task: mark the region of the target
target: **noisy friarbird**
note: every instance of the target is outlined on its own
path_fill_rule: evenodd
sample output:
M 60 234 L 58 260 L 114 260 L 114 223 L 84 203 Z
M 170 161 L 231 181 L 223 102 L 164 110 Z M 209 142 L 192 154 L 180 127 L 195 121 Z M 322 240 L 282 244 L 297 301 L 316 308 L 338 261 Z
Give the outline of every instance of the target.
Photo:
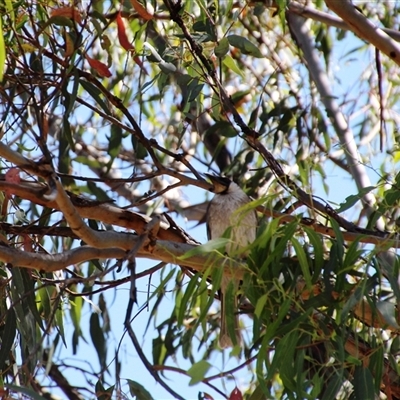
M 256 239 L 257 219 L 255 210 L 249 210 L 237 211 L 242 207 L 251 201 L 251 200 L 239 186 L 229 178 L 205 174 L 211 181 L 213 185 L 211 191 L 215 194 L 208 206 L 206 217 L 208 238 L 209 240 L 218 238 L 223 236 L 229 227 L 230 233 L 229 242 L 226 247 L 226 254 L 242 258 L 247 256 L 245 248 Z M 225 294 L 231 278 L 223 276 L 221 284 L 221 325 L 219 341 L 221 348 L 233 347 L 233 342 L 228 332 L 226 320 L 225 301 Z M 238 316 L 235 314 L 235 324 L 236 344 L 240 345 L 242 341 L 238 323 Z M 236 292 L 240 282 L 233 280 L 235 292 Z M 235 294 L 235 311 L 237 308 L 237 297 Z M 242 248 L 244 253 L 239 252 Z

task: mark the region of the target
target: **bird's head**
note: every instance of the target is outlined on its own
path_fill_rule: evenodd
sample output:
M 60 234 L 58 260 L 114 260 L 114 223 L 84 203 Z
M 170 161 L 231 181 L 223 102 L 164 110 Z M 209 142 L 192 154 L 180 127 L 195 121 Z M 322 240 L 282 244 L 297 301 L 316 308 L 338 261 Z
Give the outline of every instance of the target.
M 205 173 L 204 175 L 209 178 L 209 179 L 213 185 L 213 187 L 211 191 L 216 194 L 226 194 L 228 193 L 230 188 L 233 183 L 229 178 L 225 177 L 217 176 Z

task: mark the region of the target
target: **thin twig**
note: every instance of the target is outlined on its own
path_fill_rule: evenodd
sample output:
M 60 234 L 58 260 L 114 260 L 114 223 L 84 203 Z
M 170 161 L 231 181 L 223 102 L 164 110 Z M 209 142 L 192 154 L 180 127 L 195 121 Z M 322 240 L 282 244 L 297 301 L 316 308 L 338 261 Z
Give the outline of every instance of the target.
M 140 359 L 146 368 L 156 381 L 169 393 L 175 398 L 179 400 L 186 400 L 174 391 L 162 380 L 152 364 L 148 361 L 143 351 L 141 346 L 136 337 L 133 330 L 128 321 L 125 325 L 128 334 L 135 348 Z

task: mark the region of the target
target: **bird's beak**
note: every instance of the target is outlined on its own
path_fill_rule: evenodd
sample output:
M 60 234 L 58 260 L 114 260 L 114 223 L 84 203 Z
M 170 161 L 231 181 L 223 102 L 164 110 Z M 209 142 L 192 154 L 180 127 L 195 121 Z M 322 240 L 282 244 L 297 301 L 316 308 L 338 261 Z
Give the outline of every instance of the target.
M 213 189 L 210 190 L 216 194 L 226 192 L 229 187 L 230 181 L 228 178 L 213 175 L 206 173 L 204 173 L 204 177 L 205 176 L 210 180 L 213 185 Z

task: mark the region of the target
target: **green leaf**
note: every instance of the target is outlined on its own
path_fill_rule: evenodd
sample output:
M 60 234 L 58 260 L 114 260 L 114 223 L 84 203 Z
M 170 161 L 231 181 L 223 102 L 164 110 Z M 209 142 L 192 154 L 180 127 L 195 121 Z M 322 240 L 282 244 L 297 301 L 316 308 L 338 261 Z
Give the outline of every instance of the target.
M 288 296 L 283 302 L 279 310 L 278 314 L 276 318 L 272 323 L 268 325 L 265 332 L 265 336 L 268 340 L 269 342 L 274 337 L 277 330 L 281 325 L 283 320 L 286 318 L 290 308 L 292 299 Z
M 267 293 L 263 295 L 257 300 L 257 301 L 255 309 L 254 314 L 258 318 L 260 318 L 261 314 L 264 309 L 266 302 L 269 296 L 269 294 Z
M 335 373 L 336 374 L 332 375 L 327 383 L 326 389 L 324 391 L 323 396 L 321 400 L 335 400 L 338 392 L 341 388 L 343 385 L 343 378 L 341 374 Z
M 37 308 L 34 287 L 34 282 L 32 278 L 29 274 L 27 270 L 22 268 L 13 268 L 12 272 L 14 278 L 17 274 L 22 280 L 23 286 L 24 288 L 25 298 L 23 301 L 29 308 L 35 320 L 41 329 L 44 330 L 43 322 Z
M 190 386 L 194 385 L 200 382 L 204 379 L 207 372 L 211 367 L 212 365 L 208 362 L 204 360 L 202 360 L 198 362 L 192 365 L 192 366 L 187 372 L 191 379 L 189 383 Z
M 13 392 L 25 394 L 25 395 L 29 396 L 30 399 L 35 400 L 46 400 L 46 398 L 41 396 L 38 394 L 32 389 L 20 386 L 8 384 L 4 384 L 4 387 L 8 389 Z
M 112 124 L 111 127 L 111 135 L 107 138 L 109 141 L 108 149 L 108 153 L 113 161 L 118 154 L 119 154 L 122 141 L 122 128 L 116 124 Z
M 80 78 L 79 82 L 83 88 L 87 91 L 100 106 L 106 114 L 111 115 L 111 112 L 104 101 L 103 101 L 101 97 L 102 95 L 101 91 L 95 86 L 91 83 L 85 80 L 81 79 Z
M 211 240 L 202 245 L 198 246 L 195 247 L 184 254 L 182 256 L 178 257 L 178 259 L 183 261 L 184 260 L 197 255 L 201 255 L 205 253 L 210 253 L 216 250 L 220 250 L 226 247 L 230 240 L 226 238 L 218 238 Z
M 131 396 L 135 396 L 137 400 L 153 400 L 153 398 L 149 392 L 140 384 L 132 380 L 128 379 L 127 380 L 130 391 Z
M 285 387 L 286 388 L 293 392 L 296 392 L 296 384 L 295 379 L 296 375 L 295 370 L 295 364 L 294 362 L 297 357 L 297 354 L 295 357 L 296 347 L 299 337 L 299 330 L 293 330 L 287 334 L 280 340 L 278 342 L 276 353 L 274 356 L 274 360 L 279 358 L 280 362 L 279 372 L 280 370 L 280 376 Z
M 108 400 L 112 399 L 112 394 L 114 390 L 114 385 L 109 387 L 108 389 L 105 389 L 101 381 L 99 380 L 98 380 L 95 386 L 96 396 L 98 400 Z
M 198 280 L 200 275 L 198 274 L 197 274 L 192 277 L 191 278 L 184 294 L 180 302 L 180 304 L 175 306 L 178 308 L 178 312 L 177 319 L 178 324 L 182 325 L 185 314 L 187 308 L 187 304 L 190 298 L 192 298 L 193 294 L 198 286 L 199 282 Z
M 215 47 L 214 52 L 217 57 L 221 58 L 225 56 L 228 53 L 229 49 L 229 41 L 226 37 L 219 41 L 219 42 L 218 46 Z
M 397 321 L 395 316 L 396 314 L 397 307 L 394 303 L 386 301 L 380 301 L 376 303 L 376 306 L 378 310 L 383 317 L 386 323 L 393 328 L 400 331 L 400 327 Z
M 299 241 L 294 237 L 291 237 L 291 242 L 295 250 L 297 257 L 299 261 L 303 276 L 304 277 L 307 288 L 307 289 L 311 290 L 312 288 L 312 283 L 310 271 L 310 267 L 304 250 Z
M 72 298 L 70 298 L 69 305 L 69 311 L 71 319 L 75 328 L 80 330 L 81 318 L 83 303 L 83 298 L 80 296 L 76 296 Z M 71 291 L 72 290 L 76 289 L 76 285 L 75 285 L 71 287 Z
M 371 372 L 368 368 L 360 367 L 356 367 L 352 383 L 353 383 L 354 389 L 355 398 L 357 399 L 370 400 L 375 400 L 374 378 L 371 373 Z
M 380 344 L 379 343 L 378 348 L 373 349 L 370 359 L 370 362 L 368 367 L 371 371 L 374 377 L 375 393 L 379 393 L 380 388 L 382 380 L 383 373 L 384 367 L 384 346 Z
M 16 331 L 17 327 L 16 318 L 15 312 L 13 308 L 9 308 L 11 309 L 7 310 L 4 327 L 2 333 L 1 339 L 0 354 L 0 371 L 4 370 L 5 365 L 7 360 L 9 360 L 9 353 L 14 343 L 14 339 L 16 335 Z
M 208 135 L 212 133 L 217 133 L 221 136 L 226 137 L 235 137 L 239 134 L 238 133 L 233 127 L 231 123 L 227 121 L 218 121 L 205 131 L 205 135 Z
M 243 72 L 239 67 L 234 59 L 228 54 L 223 58 L 223 63 L 226 67 L 242 77 L 244 79 L 245 77 Z
M 69 151 L 71 148 L 74 149 L 74 141 L 72 137 L 71 127 L 68 119 L 64 114 L 61 133 L 59 141 L 58 156 L 58 168 L 60 172 L 65 173 L 69 173 L 71 166 L 71 161 Z
M 41 287 L 37 290 L 36 295 L 37 299 L 36 300 L 39 305 L 40 309 L 39 310 L 40 312 L 43 316 L 46 321 L 49 317 L 51 313 L 51 305 L 50 300 L 51 296 L 50 294 L 51 288 L 44 286 L 45 287 Z
M 254 390 L 252 394 L 248 397 L 247 396 L 247 400 L 264 400 L 267 398 L 273 398 L 271 397 L 270 397 L 270 393 L 268 397 L 266 397 L 262 390 L 260 386 L 258 385 Z
M 324 263 L 324 247 L 323 242 L 321 238 L 321 235 L 317 234 L 314 230 L 309 228 L 310 227 L 302 226 L 303 230 L 305 231 L 312 246 L 313 250 L 314 265 L 313 280 L 314 283 L 317 282 L 320 277 L 320 273 L 323 267 Z
M 227 329 L 229 336 L 232 340 L 235 346 L 239 344 L 236 339 L 235 328 L 235 318 L 236 318 L 235 314 L 237 311 L 237 306 L 235 307 L 236 303 L 237 293 L 237 288 L 233 281 L 234 280 L 230 280 L 225 293 L 223 301 L 224 301 L 224 309 L 222 310 L 225 314 Z
M 104 333 L 100 325 L 99 314 L 95 313 L 95 312 L 91 314 L 90 321 L 90 334 L 98 356 L 101 368 L 105 368 L 106 364 L 106 359 L 107 351 L 106 342 L 105 338 Z
M 64 116 L 63 115 L 64 119 L 67 119 L 72 110 L 73 110 L 78 92 L 79 86 L 79 73 L 77 69 L 73 70 L 74 77 L 73 82 L 72 92 L 70 94 L 67 90 L 70 84 L 70 80 L 67 85 L 66 83 L 63 87 L 62 92 L 65 97 L 69 99 L 65 101 L 68 104 L 65 104 L 66 108 Z
M 257 58 L 263 58 L 263 56 L 258 47 L 254 44 L 248 40 L 248 39 L 238 35 L 229 35 L 227 38 L 229 42 L 229 44 L 236 48 L 240 49 L 243 54 L 250 55 Z
M 134 149 L 136 158 L 141 159 L 143 160 L 148 154 L 147 149 L 142 145 L 144 144 L 140 143 L 134 135 L 131 135 L 131 139 L 133 148 Z
M 340 202 L 339 208 L 335 212 L 340 213 L 352 207 L 353 206 L 367 194 L 369 193 L 377 187 L 373 186 L 369 186 L 360 190 L 358 194 L 354 195 L 349 195 L 351 196 L 346 197 L 345 202 L 341 203 Z
M 4 2 L 7 13 L 10 17 L 11 20 L 14 25 L 15 22 L 15 14 L 12 2 L 12 0 L 5 0 Z M 2 32 L 1 23 L 1 19 L 0 22 L 0 32 Z M 1 82 L 1 78 L 0 80 Z
M 0 82 L 4 81 L 3 80 L 5 66 L 6 54 L 5 44 L 2 27 L 2 19 L 0 15 Z
M 65 339 L 64 323 L 64 319 L 63 309 L 62 311 L 61 307 L 57 307 L 55 314 L 56 327 L 61 337 L 65 347 L 67 347 Z

